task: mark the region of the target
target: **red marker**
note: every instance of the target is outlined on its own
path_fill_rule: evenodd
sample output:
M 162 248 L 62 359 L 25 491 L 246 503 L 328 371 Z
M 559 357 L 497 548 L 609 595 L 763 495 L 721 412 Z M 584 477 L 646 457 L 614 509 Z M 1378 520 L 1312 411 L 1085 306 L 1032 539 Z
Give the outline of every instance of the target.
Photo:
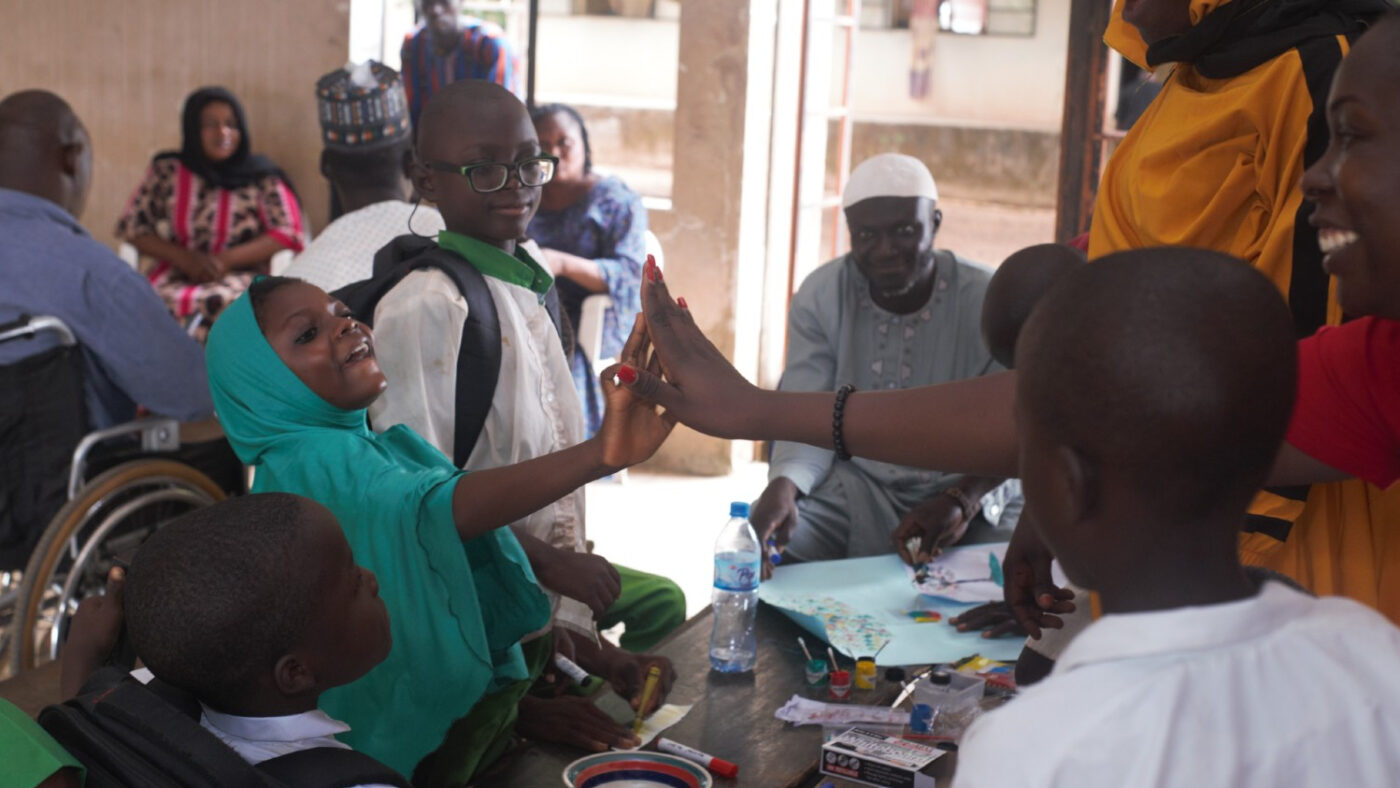
M 732 779 L 736 777 L 739 767 L 735 764 L 709 755 L 702 752 L 670 740 L 659 737 L 656 740 L 657 749 L 662 752 L 673 754 L 700 764 L 721 777 Z

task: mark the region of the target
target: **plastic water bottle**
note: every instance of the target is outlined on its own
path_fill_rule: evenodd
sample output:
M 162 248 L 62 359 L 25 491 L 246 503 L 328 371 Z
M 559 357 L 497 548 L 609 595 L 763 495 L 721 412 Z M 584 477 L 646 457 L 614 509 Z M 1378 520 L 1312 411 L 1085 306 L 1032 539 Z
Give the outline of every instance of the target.
M 710 645 L 710 661 L 714 669 L 723 672 L 746 672 L 753 669 L 756 657 L 755 621 L 758 602 L 758 587 L 762 552 L 756 533 L 748 521 L 749 506 L 746 502 L 731 503 L 729 520 L 716 541 L 714 556 L 715 566 L 712 606 L 714 623 Z

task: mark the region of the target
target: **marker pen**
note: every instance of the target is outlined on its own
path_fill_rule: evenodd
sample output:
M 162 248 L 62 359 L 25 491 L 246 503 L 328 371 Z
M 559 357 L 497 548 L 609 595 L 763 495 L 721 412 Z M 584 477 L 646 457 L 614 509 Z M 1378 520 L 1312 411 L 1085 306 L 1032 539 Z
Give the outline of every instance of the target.
M 562 654 L 556 653 L 554 657 L 554 664 L 561 672 L 568 676 L 577 684 L 581 685 L 587 682 L 589 678 L 589 674 L 577 664 Z
M 715 757 L 665 738 L 657 737 L 655 741 L 659 751 L 679 756 L 697 763 L 703 766 L 722 777 L 733 779 L 737 776 L 739 766 L 735 764 Z

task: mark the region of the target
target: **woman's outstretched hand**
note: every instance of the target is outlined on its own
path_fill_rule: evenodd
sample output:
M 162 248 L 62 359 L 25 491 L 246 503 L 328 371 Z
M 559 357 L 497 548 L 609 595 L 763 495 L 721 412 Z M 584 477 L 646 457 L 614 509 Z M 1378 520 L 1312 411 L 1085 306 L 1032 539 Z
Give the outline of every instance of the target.
M 628 467 L 651 457 L 670 433 L 676 422 L 669 410 L 658 412 L 656 404 L 637 395 L 627 386 L 616 384 L 614 377 L 626 383 L 643 374 L 660 378 L 662 369 L 657 354 L 651 350 L 647 322 L 639 314 L 618 361 L 601 372 L 600 377 L 606 408 L 602 424 L 596 437 L 600 444 L 604 466 L 616 470 Z
M 662 405 L 668 414 L 696 430 L 722 438 L 752 438 L 750 425 L 759 417 L 757 396 L 762 392 L 741 375 L 699 329 L 682 299 L 679 303 L 672 299 L 659 269 L 649 255 L 641 289 L 643 311 L 655 357 L 659 357 L 661 373 L 651 368 L 639 369 L 635 381 L 622 380 L 632 393 Z

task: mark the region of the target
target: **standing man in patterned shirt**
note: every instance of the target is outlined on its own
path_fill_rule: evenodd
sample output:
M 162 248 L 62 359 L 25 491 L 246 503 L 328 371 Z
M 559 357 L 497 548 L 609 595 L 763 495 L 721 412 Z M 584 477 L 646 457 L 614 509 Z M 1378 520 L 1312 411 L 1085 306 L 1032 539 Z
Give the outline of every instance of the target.
M 503 30 L 495 24 L 461 15 L 460 0 L 415 0 L 422 24 L 406 37 L 401 52 L 401 68 L 404 86 L 409 102 L 410 116 L 415 128 L 421 110 L 435 92 L 451 83 L 467 79 L 479 79 L 492 81 L 519 95 L 518 60 Z

